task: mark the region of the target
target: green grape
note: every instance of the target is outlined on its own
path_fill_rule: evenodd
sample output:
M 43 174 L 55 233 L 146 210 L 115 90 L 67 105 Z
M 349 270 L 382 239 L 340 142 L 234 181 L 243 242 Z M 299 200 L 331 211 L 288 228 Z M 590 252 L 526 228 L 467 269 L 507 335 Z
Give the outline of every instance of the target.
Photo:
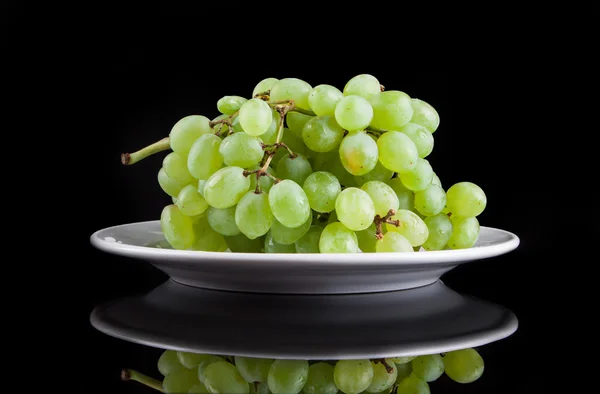
M 480 227 L 478 219 L 475 217 L 464 217 L 453 215 L 451 216 L 452 228 L 452 233 L 446 245 L 452 249 L 464 249 L 473 247 L 477 242 L 479 235 Z
M 382 165 L 380 161 L 378 161 L 374 169 L 367 173 L 359 176 L 354 177 L 358 186 L 361 186 L 370 181 L 376 181 L 387 182 L 392 179 L 394 172 L 386 168 Z
M 447 197 L 445 191 L 438 185 L 431 183 L 423 190 L 416 192 L 414 196 L 414 205 L 416 210 L 424 216 L 434 216 L 441 212 L 446 205 Z
M 264 241 L 264 247 L 265 253 L 296 253 L 296 249 L 294 244 L 289 245 L 285 245 L 277 243 L 273 238 L 272 232 L 270 230 L 266 235 Z
M 225 164 L 229 166 L 236 166 L 246 168 L 256 165 L 262 160 L 264 153 L 262 146 L 262 140 L 244 132 L 238 132 L 228 136 L 220 143 L 219 151 L 223 158 Z
M 333 117 L 329 116 L 318 116 L 311 119 L 305 124 L 302 130 L 302 137 L 303 141 L 308 148 L 315 152 L 328 152 L 337 148 L 340 144 L 344 136 L 344 129 L 338 125 Z
M 338 102 L 335 108 L 335 120 L 341 127 L 351 132 L 356 131 L 363 130 L 369 126 L 373 117 L 373 108 L 367 99 L 356 95 L 349 95 L 351 96 L 346 96 Z
M 379 393 L 389 389 L 393 386 L 396 380 L 397 376 L 397 371 L 396 367 L 394 363 L 391 359 L 384 359 L 387 365 L 392 368 L 392 372 L 388 372 L 385 365 L 381 362 L 377 362 L 371 361 L 372 366 L 373 370 L 373 378 L 371 383 L 366 391 L 370 393 Z
M 206 180 L 213 174 L 223 166 L 223 158 L 219 150 L 222 141 L 221 138 L 213 134 L 205 134 L 196 140 L 192 146 L 189 153 L 187 162 L 188 170 L 193 177 L 200 180 Z
M 192 386 L 188 392 L 188 394 L 211 394 L 203 383 L 199 383 L 193 386 Z
M 356 232 L 358 243 L 360 250 L 364 253 L 375 253 L 376 251 L 377 238 L 376 237 L 376 226 L 373 222 L 367 229 Z
M 379 160 L 383 166 L 392 171 L 400 173 L 411 171 L 415 168 L 419 157 L 417 148 L 413 141 L 405 134 L 397 131 L 388 131 L 380 136 L 377 141 L 377 145 L 379 152 Z
M 408 239 L 413 247 L 420 246 L 427 240 L 429 233 L 427 226 L 424 222 L 418 215 L 411 211 L 399 209 L 391 219 L 400 221 L 398 228 L 395 225 L 387 223 L 386 225 L 388 232 L 396 232 L 401 234 Z
M 223 235 L 217 232 L 209 225 L 207 213 L 198 216 L 196 221 L 192 223 L 192 227 L 194 234 L 194 241 L 189 250 L 212 252 L 222 252 L 228 249 Z
M 388 253 L 409 252 L 413 252 L 415 251 L 409 240 L 406 237 L 399 233 L 390 231 L 385 234 L 381 240 L 377 240 L 376 245 L 376 253 Z
M 391 359 L 393 360 L 396 365 L 405 364 L 409 363 L 411 361 L 417 357 L 415 356 L 403 356 L 399 357 L 395 357 Z
M 197 374 L 195 370 L 186 368 L 179 368 L 181 369 L 176 369 L 164 377 L 162 384 L 164 392 L 167 394 L 176 394 L 187 393 L 191 388 L 199 383 Z
M 164 350 L 158 360 L 157 365 L 159 371 L 163 376 L 167 376 L 169 374 L 174 370 L 182 368 L 183 366 L 180 362 L 176 351 L 172 350 Z
M 210 120 L 206 117 L 201 115 L 190 115 L 179 120 L 172 128 L 169 135 L 170 146 L 172 150 L 184 156 L 188 154 L 194 142 L 202 135 L 207 134 L 211 134 L 212 130 L 209 124 Z
M 161 213 L 160 222 L 163 234 L 168 243 L 175 249 L 182 250 L 188 249 L 194 242 L 194 234 L 191 219 L 180 211 L 176 205 L 171 204 L 164 207 Z
M 334 222 L 338 222 L 337 215 L 335 211 L 335 210 L 331 212 L 327 221 L 327 224 L 334 223 Z
M 399 178 L 393 178 L 386 183 L 395 191 L 399 201 L 399 209 L 403 209 L 407 210 L 412 211 L 414 207 L 414 192 L 408 189 L 404 186 Z
M 484 210 L 487 204 L 487 198 L 483 190 L 476 184 L 469 182 L 459 182 L 450 187 L 447 192 L 447 206 L 452 214 L 467 217 L 474 217 L 480 215 Z
M 262 191 L 268 192 L 272 186 L 274 181 L 271 177 L 267 176 L 261 176 L 258 182 Z M 251 173 L 248 177 L 250 180 L 250 190 L 255 190 L 257 183 L 257 177 L 256 173 Z M 273 168 L 269 166 L 266 171 L 269 174 L 274 177 L 276 176 L 276 172 Z M 256 165 L 247 169 L 249 172 L 258 170 L 262 168 L 262 166 Z
M 229 127 L 227 123 L 219 122 L 225 120 L 230 120 L 230 116 L 225 114 L 221 114 L 213 119 L 212 121 L 214 125 L 212 131 L 213 134 L 220 135 L 226 135 L 229 131 Z
M 331 173 L 323 171 L 317 171 L 309 175 L 304 182 L 303 189 L 308 199 L 311 208 L 316 212 L 327 213 L 333 211 L 335 208 L 335 203 L 338 196 L 341 192 L 341 185 L 337 178 Z
M 307 158 L 302 155 L 298 154 L 294 157 L 287 155 L 279 160 L 276 170 L 278 178 L 291 180 L 295 182 L 299 185 L 303 185 L 306 179 L 313 171 Z
M 320 253 L 319 246 L 319 242 L 321 235 L 323 231 L 323 227 L 316 225 L 311 225 L 308 231 L 299 239 L 295 243 L 295 249 L 296 253 Z
M 426 242 L 421 246 L 428 251 L 443 250 L 447 244 L 452 233 L 452 228 L 453 228 L 451 219 L 445 213 L 440 213 L 434 216 L 427 217 L 424 221 L 428 228 L 429 234 Z
M 438 112 L 431 105 L 424 101 L 419 99 L 414 98 L 410 101 L 413 109 L 413 115 L 410 122 L 421 125 L 429 129 L 431 133 L 435 132 L 439 126 L 440 122 L 440 118 Z
M 256 193 L 253 191 L 248 191 L 240 200 L 235 211 L 235 222 L 237 226 L 244 235 L 250 239 L 255 239 L 266 234 L 274 223 L 274 217 L 269 204 L 268 194 L 265 192 Z
M 171 197 L 173 204 L 176 204 L 177 202 L 177 198 L 175 197 Z
M 335 208 L 338 220 L 346 227 L 353 231 L 360 231 L 366 229 L 373 222 L 375 214 L 375 207 L 373 201 L 367 192 L 355 187 L 350 187 L 343 190 L 338 196 L 335 203 Z
M 296 78 L 285 78 L 276 82 L 270 89 L 270 101 L 275 102 L 289 100 L 294 100 L 295 106 L 304 110 L 310 110 L 310 107 L 308 99 L 309 95 L 312 90 L 312 86 L 303 80 Z
M 256 96 L 258 94 L 268 92 L 271 88 L 279 79 L 270 77 L 271 78 L 266 78 L 260 81 L 255 87 L 252 93 L 252 97 Z
M 222 209 L 217 208 L 213 207 L 209 207 L 207 211 L 207 219 L 209 224 L 211 228 L 215 230 L 216 232 L 225 236 L 233 236 L 237 235 L 241 233 L 235 221 L 236 205 L 230 207 Z
M 198 180 L 198 193 L 201 194 L 204 198 L 204 189 L 206 182 L 206 180 Z
M 348 134 L 343 139 L 339 147 L 339 153 L 342 164 L 346 171 L 353 175 L 363 175 L 373 170 L 377 164 L 379 155 L 378 148 L 378 144 L 364 132 L 359 131 Z
M 254 358 L 235 356 L 235 366 L 242 377 L 249 383 L 258 382 L 266 382 L 267 380 L 270 368 L 274 360 L 265 358 Z
M 446 375 L 455 382 L 466 384 L 467 383 L 471 383 L 477 380 L 482 376 L 485 367 L 483 358 L 481 356 L 475 349 L 468 348 L 466 349 L 458 350 L 445 353 L 443 360 Z
M 278 221 L 286 227 L 293 228 L 301 226 L 311 215 L 311 208 L 306 194 L 302 188 L 295 182 L 286 178 L 273 186 L 269 192 L 268 196 L 271 209 L 273 214 Z
M 305 360 L 296 360 L 278 359 L 272 363 L 269 371 L 267 380 L 270 391 L 274 394 L 295 394 L 300 393 L 307 380 L 309 369 L 309 363 Z
M 176 152 L 170 152 L 164 159 L 162 163 L 162 167 L 168 176 L 172 179 L 183 185 L 188 185 L 194 181 L 194 177 L 189 173 L 187 165 L 187 156 L 180 154 Z
M 432 178 L 432 184 L 438 185 L 439 187 L 443 187 L 440 178 L 436 175 L 435 171 Z
M 218 361 L 209 365 L 205 368 L 204 375 L 205 378 L 204 383 L 209 392 L 217 394 L 249 394 L 249 385 L 240 374 L 234 365 L 226 361 Z
M 325 171 L 329 172 L 335 176 L 339 181 L 342 186 L 348 187 L 352 187 L 357 185 L 356 181 L 354 176 L 347 171 L 342 163 L 340 155 L 339 150 L 335 150 L 330 152 L 318 154 L 317 159 L 315 164 L 319 166 L 318 169 L 320 171 Z
M 334 394 L 338 393 L 338 389 L 335 383 L 334 376 L 334 366 L 324 362 L 318 362 L 310 365 L 306 382 L 302 390 L 303 394 Z
M 396 394 L 430 394 L 430 389 L 428 383 L 412 374 L 405 378 L 397 385 L 397 389 Z
M 247 99 L 243 97 L 237 96 L 225 96 L 217 101 L 217 108 L 221 114 L 232 115 L 239 110 L 241 106 Z
M 331 85 L 325 84 L 321 84 L 312 89 L 308 97 L 309 106 L 314 113 L 318 116 L 333 116 L 336 105 L 344 96 L 342 92 L 337 88 Z
M 412 371 L 412 363 L 410 362 L 405 362 L 407 363 L 402 363 L 400 364 L 396 363 L 397 376 L 396 378 L 395 385 L 398 385 L 402 380 L 411 375 Z
M 176 204 L 180 211 L 184 214 L 188 216 L 193 216 L 200 215 L 208 209 L 208 205 L 206 201 L 202 195 L 198 191 L 198 187 L 194 184 L 190 184 L 181 189 L 179 194 L 177 200 Z
M 269 389 L 268 384 L 267 382 L 262 382 L 260 383 L 256 383 L 250 386 L 251 393 L 256 394 L 272 394 Z
M 417 148 L 419 157 L 424 158 L 428 156 L 433 151 L 434 145 L 434 139 L 430 130 L 423 126 L 413 123 L 408 123 L 397 131 L 399 131 L 407 135 L 415 144 Z
M 273 121 L 273 116 L 272 111 L 267 102 L 257 98 L 253 98 L 243 103 L 238 114 L 240 124 L 246 133 L 252 136 L 259 136 L 268 131 Z
M 286 116 L 286 122 L 289 129 L 300 137 L 306 124 L 310 121 L 315 118 L 315 116 L 303 114 L 299 112 L 293 111 L 289 111 Z
M 368 100 L 370 100 L 375 97 L 379 95 L 381 91 L 381 85 L 377 78 L 371 75 L 367 74 L 360 74 L 350 79 L 346 84 L 343 90 L 343 94 L 347 96 L 354 95 L 360 96 Z
M 391 90 L 382 92 L 372 98 L 371 102 L 373 109 L 373 116 L 371 126 L 380 130 L 397 130 L 409 123 L 413 115 L 412 101 L 409 95 L 400 91 Z
M 412 362 L 413 374 L 427 382 L 432 382 L 438 379 L 444 372 L 444 364 L 442 358 L 440 354 L 430 354 L 432 355 L 417 356 Z
M 294 244 L 298 240 L 307 233 L 310 228 L 312 221 L 312 215 L 300 226 L 295 228 L 289 228 L 283 225 L 276 220 L 273 223 L 272 228 L 272 232 L 273 240 L 279 244 L 288 245 Z
M 199 366 L 201 362 L 210 358 L 210 355 L 206 354 L 202 354 L 187 352 L 177 351 L 177 357 L 180 363 L 187 368 L 191 369 Z
M 236 205 L 248 190 L 250 186 L 250 179 L 244 175 L 244 169 L 236 166 L 231 166 L 220 169 L 212 175 L 208 179 L 204 188 L 204 196 L 208 204 L 214 207 L 224 209 Z
M 225 240 L 231 252 L 238 253 L 261 253 L 264 247 L 264 238 L 262 237 L 256 238 L 251 240 L 241 233 L 233 236 L 224 236 Z
M 273 144 L 277 141 L 277 136 L 280 120 L 281 118 L 279 112 L 272 110 L 272 120 L 271 124 L 265 133 L 261 134 L 260 138 L 264 144 Z
M 168 195 L 172 197 L 177 197 L 184 185 L 176 181 L 168 176 L 164 168 L 161 168 L 158 172 L 157 178 L 159 185 L 164 192 Z
M 334 381 L 339 390 L 346 394 L 357 394 L 366 390 L 372 383 L 374 373 L 372 363 L 367 359 L 362 359 L 360 360 L 341 360 L 336 362 L 334 369 Z
M 211 355 L 209 358 L 201 362 L 197 369 L 196 368 L 197 373 L 197 377 L 198 379 L 201 383 L 205 383 L 205 369 L 210 365 L 216 362 L 221 362 L 226 361 L 223 357 L 214 355 Z
M 371 198 L 374 204 L 375 210 L 375 214 L 382 217 L 386 215 L 391 208 L 396 212 L 399 208 L 399 202 L 398 197 L 393 189 L 385 183 L 380 181 L 371 181 L 362 185 L 361 189 L 367 193 Z
M 412 170 L 408 172 L 400 173 L 399 177 L 404 186 L 409 189 L 416 192 L 423 190 L 429 185 L 431 184 L 433 177 L 433 170 L 428 160 L 420 158 L 418 158 L 416 162 L 416 166 Z
M 346 227 L 340 222 L 334 222 L 327 225 L 322 232 L 319 241 L 319 247 L 320 253 L 356 253 L 359 251 L 358 246 L 358 240 L 356 234 L 351 230 Z

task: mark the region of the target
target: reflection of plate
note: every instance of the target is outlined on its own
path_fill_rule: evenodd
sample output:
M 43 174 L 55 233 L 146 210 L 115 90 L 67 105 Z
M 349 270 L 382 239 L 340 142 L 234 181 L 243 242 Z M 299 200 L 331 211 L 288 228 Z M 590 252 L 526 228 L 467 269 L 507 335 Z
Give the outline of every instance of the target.
M 97 248 L 106 252 L 148 261 L 178 282 L 194 286 L 212 289 L 253 292 L 317 294 L 356 293 L 396 290 L 417 287 L 433 283 L 449 270 L 465 262 L 497 256 L 514 250 L 519 245 L 519 237 L 509 232 L 487 227 L 481 227 L 479 240 L 475 247 L 468 249 L 410 253 L 305 254 L 284 254 L 205 252 L 176 250 L 155 246 L 165 242 L 158 220 L 111 227 L 98 231 L 91 236 L 91 243 Z
M 429 354 L 482 345 L 507 337 L 517 330 L 517 319 L 512 312 L 500 306 L 461 295 L 439 281 L 423 287 L 400 291 L 345 295 L 272 295 L 218 291 L 191 287 L 169 280 L 146 295 L 127 298 L 99 306 L 91 314 L 91 324 L 103 333 L 129 341 L 156 347 L 203 353 L 257 357 L 320 359 L 374 358 L 395 356 Z

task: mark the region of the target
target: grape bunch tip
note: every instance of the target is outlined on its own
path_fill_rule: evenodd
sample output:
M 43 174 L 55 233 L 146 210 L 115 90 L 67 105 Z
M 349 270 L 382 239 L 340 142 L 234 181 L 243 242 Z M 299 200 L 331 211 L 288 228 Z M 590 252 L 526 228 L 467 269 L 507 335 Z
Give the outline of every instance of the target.
M 228 95 L 220 98 L 216 104 L 218 115 L 210 118 L 204 115 L 192 114 L 179 119 L 166 137 L 135 152 L 121 154 L 121 164 L 129 166 L 159 152 L 168 151 L 157 174 L 158 185 L 172 202 L 164 207 L 160 215 L 161 229 L 168 244 L 172 249 L 211 252 L 257 253 L 408 253 L 471 248 L 475 246 L 480 233 L 479 215 L 486 209 L 487 197 L 481 187 L 472 182 L 458 182 L 445 189 L 427 157 L 434 151 L 434 134 L 440 127 L 440 115 L 431 104 L 399 90 L 387 90 L 374 75 L 362 74 L 350 79 L 342 89 L 326 84 L 314 86 L 298 78 L 267 78 L 260 81 L 249 96 Z

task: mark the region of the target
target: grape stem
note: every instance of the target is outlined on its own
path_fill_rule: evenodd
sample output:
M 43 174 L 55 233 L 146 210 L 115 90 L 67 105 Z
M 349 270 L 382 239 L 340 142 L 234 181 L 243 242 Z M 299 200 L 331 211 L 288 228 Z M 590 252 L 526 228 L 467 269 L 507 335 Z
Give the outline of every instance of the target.
M 121 373 L 121 378 L 123 381 L 127 381 L 131 380 L 136 381 L 149 387 L 161 392 L 164 392 L 162 385 L 162 382 L 158 380 L 131 369 L 123 369 Z
M 386 369 L 387 373 L 392 373 L 394 369 L 394 368 L 387 363 L 385 359 L 376 359 L 372 361 L 375 363 L 379 363 L 383 364 L 383 365 Z
M 270 90 L 269 90 L 255 94 L 253 98 L 258 98 L 264 101 L 268 101 L 270 98 Z
M 286 144 L 282 142 L 277 142 L 279 143 L 267 144 L 261 144 L 262 148 L 265 149 L 274 148 L 275 153 L 277 149 L 281 148 L 285 148 L 288 152 L 290 157 L 294 158 L 298 157 L 298 154 L 297 154 L 290 149 Z
M 383 217 L 377 214 L 374 219 L 376 227 L 376 238 L 380 240 L 383 238 L 382 224 L 385 223 L 391 224 L 397 227 L 400 225 L 400 220 L 393 220 L 390 218 L 395 215 L 396 211 L 394 209 L 390 209 L 387 214 Z
M 135 152 L 131 153 L 125 153 L 121 154 L 121 161 L 123 165 L 132 165 L 154 154 L 170 149 L 170 137 L 166 137 Z
M 381 84 L 380 85 L 380 91 L 383 92 L 385 91 L 385 86 Z
M 216 130 L 215 135 L 219 136 L 223 128 L 223 124 L 227 125 L 229 128 L 229 132 L 233 132 L 233 128 L 232 123 L 234 118 L 239 114 L 239 110 L 225 118 L 215 121 L 210 121 L 209 123 L 209 127 L 213 128 L 213 130 L 216 125 L 221 125 L 217 131 Z

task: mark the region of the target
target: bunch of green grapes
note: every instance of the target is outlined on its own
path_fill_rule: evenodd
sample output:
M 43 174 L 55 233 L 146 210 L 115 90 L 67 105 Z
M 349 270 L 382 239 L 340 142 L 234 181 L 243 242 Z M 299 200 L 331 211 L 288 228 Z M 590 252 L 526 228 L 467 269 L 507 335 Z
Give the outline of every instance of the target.
M 482 376 L 484 369 L 483 359 L 475 349 L 469 348 L 441 354 L 437 354 L 378 359 L 336 360 L 314 360 L 273 359 L 189 353 L 164 350 L 158 361 L 158 370 L 163 377 L 162 382 L 136 371 L 124 370 L 123 375 L 126 379 L 136 380 L 148 386 L 169 394 L 187 393 L 192 394 L 204 393 L 217 394 L 334 394 L 338 393 L 351 394 L 365 393 L 430 394 L 430 385 L 444 374 L 452 380 L 462 384 L 474 382 Z
M 219 252 L 274 253 L 389 253 L 471 248 L 475 245 L 479 236 L 479 216 L 486 207 L 487 199 L 482 189 L 473 182 L 459 182 L 446 190 L 427 159 L 434 149 L 434 134 L 440 126 L 440 116 L 432 105 L 398 90 L 385 90 L 375 76 L 363 74 L 351 78 L 341 90 L 327 83 L 316 86 L 297 78 L 268 78 L 258 82 L 250 96 L 223 96 L 217 103 L 218 116 L 211 119 L 203 115 L 190 115 L 178 121 L 172 128 L 168 137 L 137 152 L 121 156 L 124 164 L 132 164 L 156 152 L 168 150 L 157 176 L 160 188 L 173 199 L 162 211 L 160 218 L 163 234 L 173 249 Z

